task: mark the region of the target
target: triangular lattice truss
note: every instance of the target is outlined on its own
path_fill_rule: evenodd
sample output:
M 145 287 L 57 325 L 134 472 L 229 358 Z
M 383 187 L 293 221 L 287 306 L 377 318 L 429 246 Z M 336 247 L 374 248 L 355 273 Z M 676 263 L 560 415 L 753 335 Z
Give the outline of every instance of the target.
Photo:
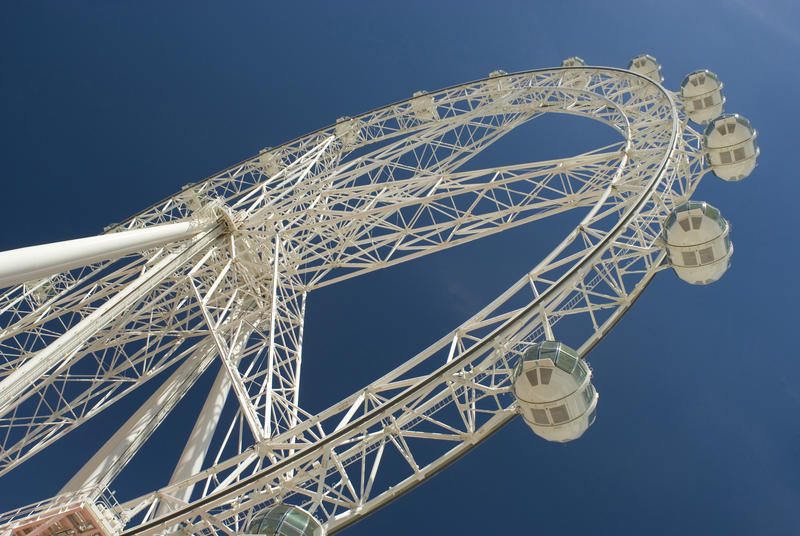
M 621 69 L 574 67 L 497 76 L 411 99 L 337 124 L 251 158 L 156 205 L 108 232 L 149 227 L 211 213 L 221 215 L 219 224 L 192 239 L 8 289 L 0 298 L 0 381 L 24 377 L 26 384 L 4 396 L 0 382 L 0 473 L 7 472 L 141 385 L 173 368 L 164 384 L 68 484 L 64 491 L 99 490 L 108 486 L 201 374 L 219 360 L 219 374 L 169 486 L 115 507 L 128 536 L 160 533 L 180 527 L 187 534 L 239 534 L 255 511 L 277 501 L 297 504 L 321 520 L 329 532 L 340 529 L 411 488 L 469 450 L 516 415 L 508 377 L 516 359 L 530 345 L 569 324 L 572 342 L 580 332 L 579 354 L 585 355 L 624 313 L 663 264 L 661 223 L 672 207 L 688 198 L 704 172 L 698 134 L 688 127 L 675 96 L 648 79 Z M 316 416 L 303 411 L 298 396 L 306 295 L 314 289 L 569 210 L 583 210 L 583 221 L 550 255 L 484 309 L 400 367 Z M 463 172 L 465 162 L 516 127 L 549 112 L 572 114 L 604 122 L 621 134 L 617 144 L 570 158 Z M 234 418 L 219 423 L 228 392 L 239 404 Z M 34 509 L 40 516 L 59 502 L 55 500 Z M 11 515 L 0 522 L 12 529 L 20 516 Z

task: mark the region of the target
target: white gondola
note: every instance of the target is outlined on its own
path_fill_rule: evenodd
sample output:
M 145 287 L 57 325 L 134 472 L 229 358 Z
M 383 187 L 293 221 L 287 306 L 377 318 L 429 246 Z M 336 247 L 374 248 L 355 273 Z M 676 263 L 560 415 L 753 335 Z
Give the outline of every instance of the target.
M 584 71 L 578 71 L 574 72 L 567 72 L 562 75 L 562 80 L 561 85 L 565 87 L 573 87 L 578 88 L 585 87 L 591 78 L 590 74 Z M 581 67 L 586 65 L 585 61 L 582 58 L 575 56 L 562 60 L 562 67 Z
M 760 151 L 756 141 L 757 132 L 747 119 L 737 114 L 725 114 L 710 122 L 704 133 L 702 142 L 708 164 L 716 176 L 727 181 L 738 181 L 748 177 L 755 168 Z
M 562 67 L 574 67 L 585 66 L 586 62 L 582 58 L 575 56 L 564 59 L 562 62 Z
M 429 96 L 427 91 L 421 90 L 413 93 L 413 98 L 410 102 L 411 109 L 414 117 L 420 121 L 425 122 L 439 119 L 436 105 L 433 99 L 433 97 Z
M 648 54 L 637 56 L 630 60 L 627 69 L 638 74 L 645 76 L 658 83 L 662 83 L 664 79 L 661 72 L 661 66 L 655 58 Z
M 592 373 L 587 363 L 579 357 L 576 351 L 563 343 L 551 341 L 546 341 L 530 347 L 517 363 L 513 372 L 512 389 L 525 421 L 535 434 L 549 441 L 566 442 L 579 438 L 594 421 L 598 395 L 591 382 Z
M 723 84 L 719 79 L 716 74 L 707 70 L 699 70 L 691 73 L 685 77 L 680 86 L 680 93 L 684 108 L 690 120 L 696 123 L 705 125 L 722 114 L 725 101 L 725 98 L 722 93 Z
M 335 132 L 337 137 L 345 148 L 351 147 L 357 144 L 361 138 L 361 125 L 359 120 L 344 116 L 337 119 L 336 123 Z
M 689 201 L 675 208 L 663 224 L 663 234 L 670 264 L 679 278 L 691 284 L 702 285 L 709 284 L 721 278 L 729 266 L 733 248 L 729 235 L 729 224 L 721 215 L 718 209 L 704 202 L 696 201 Z

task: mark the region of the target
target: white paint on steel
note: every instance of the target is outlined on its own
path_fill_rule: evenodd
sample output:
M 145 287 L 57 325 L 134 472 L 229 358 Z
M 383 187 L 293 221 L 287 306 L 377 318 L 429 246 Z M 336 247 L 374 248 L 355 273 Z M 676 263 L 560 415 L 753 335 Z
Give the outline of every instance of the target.
M 164 383 L 112 436 L 70 480 L 59 493 L 75 492 L 84 489 L 108 486 L 156 428 L 171 411 L 197 379 L 206 369 L 216 356 L 211 348 L 199 349 L 194 359 L 184 361 L 181 365 Z
M 216 222 L 203 222 L 192 220 L 150 227 L 40 245 L 21 248 L 0 253 L 0 288 L 17 284 L 102 261 L 113 260 L 129 254 L 160 246 L 189 238 L 212 227 Z
M 20 286 L 0 294 L 0 310 L 10 321 L 0 336 L 9 351 L 0 365 L 0 378 L 13 389 L 0 400 L 0 417 L 7 417 L 9 431 L 0 444 L 0 473 L 7 471 L 171 366 L 190 359 L 197 348 L 215 348 L 235 392 L 238 409 L 221 434 L 212 434 L 222 391 L 208 398 L 190 442 L 168 486 L 126 502 L 117 510 L 130 536 L 163 533 L 179 525 L 182 532 L 205 535 L 238 533 L 257 510 L 280 500 L 304 508 L 335 532 L 406 492 L 471 449 L 517 414 L 510 381 L 513 364 L 534 342 L 556 338 L 564 319 L 586 317 L 579 339 L 568 341 L 584 356 L 616 323 L 664 263 L 660 225 L 672 208 L 688 198 L 705 172 L 699 134 L 686 125 L 675 97 L 654 81 L 621 69 L 575 67 L 502 75 L 423 95 L 347 120 L 330 126 L 244 161 L 157 204 L 118 226 L 122 230 L 145 229 L 192 217 L 208 202 L 224 206 L 228 223 L 175 250 L 149 250 L 113 265 L 87 266 L 59 275 L 45 294 Z M 586 213 L 578 227 L 546 258 L 478 313 L 402 365 L 316 416 L 304 411 L 298 398 L 305 299 L 309 291 L 573 209 Z M 622 142 L 571 158 L 465 171 L 463 164 L 513 129 L 548 112 L 566 113 L 601 121 L 620 134 Z M 71 376 L 69 363 L 103 363 L 90 378 Z M 45 411 L 20 403 L 33 395 L 52 401 Z M 42 352 L 25 346 L 24 340 L 37 338 L 49 346 Z M 390 449 L 407 465 L 382 463 Z M 54 335 L 46 328 L 56 322 L 66 326 L 66 334 Z M 35 507 L 42 511 L 59 503 L 55 500 Z

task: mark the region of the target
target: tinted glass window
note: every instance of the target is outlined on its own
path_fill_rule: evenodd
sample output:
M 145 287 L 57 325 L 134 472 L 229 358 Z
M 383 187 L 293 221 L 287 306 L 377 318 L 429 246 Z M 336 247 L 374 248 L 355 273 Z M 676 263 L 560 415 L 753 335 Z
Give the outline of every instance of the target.
M 540 424 L 546 425 L 550 424 L 547 413 L 544 409 L 532 409 L 533 418 L 535 423 Z
M 293 510 L 285 515 L 280 531 L 283 535 L 290 536 L 301 536 L 309 521 L 306 515 L 302 512 L 298 510 Z
M 573 376 L 579 383 L 582 382 L 585 377 L 587 372 L 585 366 L 579 365 L 580 366 L 576 366 L 573 372 Z
M 538 370 L 535 369 L 528 371 L 526 373 L 526 378 L 527 378 L 530 385 L 534 387 L 538 385 L 538 378 L 537 371 Z
M 544 385 L 549 385 L 552 374 L 552 369 L 550 368 L 541 368 L 540 371 L 541 379 L 541 383 Z
M 539 345 L 539 359 L 550 359 L 556 362 L 559 348 L 559 343 L 551 341 L 545 341 Z
M 524 362 L 525 361 L 530 361 L 537 360 L 539 357 L 539 350 L 538 346 L 534 346 L 534 347 L 528 349 L 525 353 L 523 357 Z
M 576 358 L 569 354 L 564 352 L 561 352 L 558 358 L 557 366 L 566 372 L 571 373 L 573 370 L 577 361 Z
M 555 424 L 563 423 L 569 420 L 569 414 L 567 409 L 565 405 L 561 405 L 550 409 L 550 414 Z
M 583 395 L 584 401 L 587 407 L 590 405 L 592 400 L 594 396 L 594 389 L 593 387 L 590 383 L 584 391 L 583 390 Z

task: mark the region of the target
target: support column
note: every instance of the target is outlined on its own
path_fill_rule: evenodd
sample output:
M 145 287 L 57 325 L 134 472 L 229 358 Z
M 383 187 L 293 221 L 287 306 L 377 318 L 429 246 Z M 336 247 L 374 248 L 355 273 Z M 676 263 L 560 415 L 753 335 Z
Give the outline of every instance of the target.
M 203 231 L 207 231 L 217 223 L 213 221 L 196 221 L 192 220 L 144 228 L 21 248 L 0 253 L 0 288 L 14 285 L 105 260 L 113 260 L 131 253 L 148 249 L 188 238 Z
M 81 346 L 94 334 L 103 328 L 123 311 L 134 304 L 167 278 L 172 276 L 176 269 L 207 248 L 225 232 L 224 226 L 219 224 L 181 251 L 169 254 L 152 268 L 144 273 L 54 341 L 37 353 L 0 382 L 0 415 L 5 415 L 34 392 L 32 388 L 48 372 L 54 375 L 59 371 L 70 365 Z
M 181 365 L 157 390 L 113 435 L 98 451 L 70 480 L 59 493 L 72 492 L 96 486 L 105 487 L 109 485 L 177 404 L 188 390 L 214 360 L 217 349 L 211 341 L 207 341 L 205 348 L 200 349 L 192 355 L 187 357 Z

